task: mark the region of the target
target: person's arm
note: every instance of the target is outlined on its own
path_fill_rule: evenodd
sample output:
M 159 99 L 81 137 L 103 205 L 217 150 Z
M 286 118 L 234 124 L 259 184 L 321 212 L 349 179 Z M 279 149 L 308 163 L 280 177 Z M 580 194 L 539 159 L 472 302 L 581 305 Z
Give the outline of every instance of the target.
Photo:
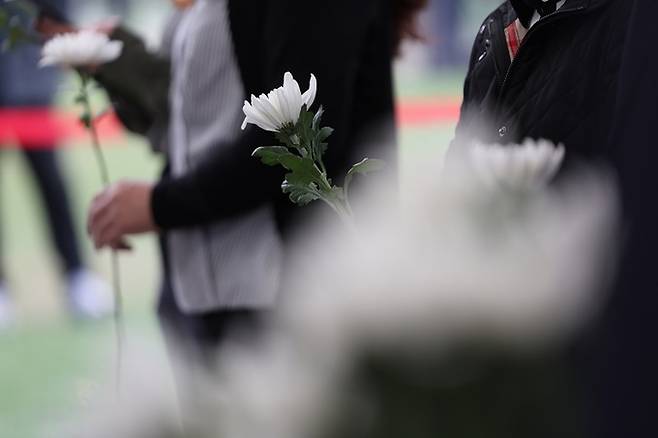
M 496 74 L 493 59 L 495 55 L 487 41 L 489 37 L 487 28 L 491 19 L 490 15 L 483 22 L 472 46 L 467 74 L 464 82 L 463 97 L 458 124 L 455 130 L 455 136 L 450 145 L 450 154 L 457 153 L 459 148 L 470 142 L 477 137 L 478 131 L 484 128 L 487 121 L 483 119 L 479 106 L 487 90 L 480 89 L 484 86 L 488 88 Z
M 116 60 L 99 68 L 95 73 L 95 78 L 107 92 L 118 116 L 126 128 L 134 132 L 146 135 L 152 128 L 168 118 L 168 93 L 170 82 L 170 61 L 166 58 L 152 52 L 147 49 L 141 38 L 122 27 L 118 27 L 110 33 L 110 38 L 124 42 L 124 46 L 121 56 Z
M 319 85 L 316 107 L 321 103 L 326 110 L 324 124 L 335 128 L 327 155 L 327 164 L 338 161 L 348 153 L 345 139 L 353 123 L 358 124 L 359 120 L 351 120 L 360 55 L 368 22 L 378 2 L 366 0 L 355 1 L 351 0 L 278 0 L 274 6 L 268 8 L 264 34 L 266 48 L 264 65 L 265 89 L 257 91 L 266 92 L 281 85 L 284 73 L 290 70 L 304 89 L 311 73 L 316 75 Z M 153 217 L 159 228 L 166 229 L 193 226 L 244 212 L 281 195 L 281 186 L 284 176 L 282 169 L 265 166 L 250 155 L 256 147 L 271 145 L 275 141 L 273 135 L 250 126 L 230 148 L 215 148 L 202 164 L 186 176 L 161 181 L 154 189 L 151 200 Z

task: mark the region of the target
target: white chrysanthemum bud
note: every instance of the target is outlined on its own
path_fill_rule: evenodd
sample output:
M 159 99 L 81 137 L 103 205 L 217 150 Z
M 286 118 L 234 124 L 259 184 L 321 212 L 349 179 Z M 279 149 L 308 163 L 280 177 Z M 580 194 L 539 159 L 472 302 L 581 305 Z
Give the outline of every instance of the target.
M 484 183 L 492 187 L 525 192 L 544 187 L 555 175 L 559 169 L 564 159 L 565 151 L 563 146 L 557 146 L 546 140 L 533 141 L 527 139 L 523 144 L 506 146 L 477 144 L 471 147 L 469 157 L 474 170 Z

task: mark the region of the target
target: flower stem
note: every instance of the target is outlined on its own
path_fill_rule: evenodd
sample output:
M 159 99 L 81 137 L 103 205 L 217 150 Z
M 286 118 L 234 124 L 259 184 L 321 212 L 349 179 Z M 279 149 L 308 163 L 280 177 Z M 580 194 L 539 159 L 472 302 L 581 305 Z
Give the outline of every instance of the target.
M 103 186 L 106 187 L 110 185 L 110 180 L 109 169 L 105 157 L 101 148 L 99 137 L 94 121 L 94 115 L 91 104 L 88 89 L 90 78 L 86 73 L 80 73 L 81 81 L 80 103 L 82 104 L 84 112 L 83 117 L 83 122 L 86 126 L 91 136 L 93 148 L 99 169 Z
M 119 394 L 121 381 L 121 375 L 123 356 L 123 341 L 124 335 L 123 312 L 123 296 L 121 288 L 121 281 L 119 261 L 119 255 L 117 250 L 112 250 L 112 254 L 111 271 L 114 303 L 113 310 L 113 318 L 114 324 L 117 356 L 116 361 L 116 382 L 117 394 Z M 90 82 L 90 76 L 83 72 L 79 72 L 81 80 L 81 87 L 79 99 L 84 111 L 82 119 L 90 134 L 94 152 L 100 173 L 103 187 L 106 188 L 110 185 L 110 179 L 109 168 L 101 147 L 99 136 L 95 124 L 93 109 L 91 103 L 88 89 Z
M 351 233 L 358 237 L 358 230 L 352 213 L 348 206 L 344 205 L 344 203 L 340 200 L 329 199 L 323 196 L 321 198 L 326 204 L 330 206 L 339 217 L 341 221 Z

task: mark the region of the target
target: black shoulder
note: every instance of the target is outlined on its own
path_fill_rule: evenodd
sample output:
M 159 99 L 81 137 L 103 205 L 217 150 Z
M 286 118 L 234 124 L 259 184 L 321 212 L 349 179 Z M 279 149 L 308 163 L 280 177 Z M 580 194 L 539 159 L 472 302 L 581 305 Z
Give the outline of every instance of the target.
M 498 22 L 501 28 L 505 28 L 516 19 L 516 14 L 513 7 L 509 1 L 505 1 L 488 15 L 482 22 L 479 28 L 473 44 L 469 65 L 469 71 L 477 61 L 478 57 L 483 53 L 485 49 L 488 31 L 494 23 Z

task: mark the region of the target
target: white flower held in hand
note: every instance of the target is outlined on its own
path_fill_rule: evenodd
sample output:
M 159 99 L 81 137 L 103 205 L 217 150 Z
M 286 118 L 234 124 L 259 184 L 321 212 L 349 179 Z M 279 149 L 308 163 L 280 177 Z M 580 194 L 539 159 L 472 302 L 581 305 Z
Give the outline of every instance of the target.
M 546 140 L 532 141 L 527 139 L 523 144 L 510 146 L 474 144 L 469 151 L 469 159 L 475 171 L 482 181 L 490 187 L 523 192 L 531 191 L 542 188 L 553 178 L 559 169 L 564 159 L 565 151 L 562 145 L 557 146 Z
M 45 44 L 42 51 L 42 58 L 39 64 L 42 67 L 48 66 L 75 67 L 95 66 L 111 62 L 119 57 L 123 48 L 123 43 L 119 41 L 111 41 L 106 34 L 88 30 L 83 30 L 79 32 L 59 35 L 54 37 Z
M 251 103 L 245 101 L 243 111 L 246 117 L 242 126 L 243 131 L 251 123 L 266 131 L 277 132 L 285 126 L 294 125 L 298 122 L 302 108 L 305 104 L 307 111 L 312 105 L 315 99 L 317 91 L 317 81 L 314 75 L 311 75 L 309 88 L 303 95 L 298 83 L 288 71 L 284 76 L 284 82 L 283 86 L 273 90 L 267 95 L 263 94 L 259 97 L 251 95 Z
M 95 123 L 96 118 L 91 105 L 89 88 L 93 77 L 90 72 L 81 68 L 98 66 L 116 60 L 120 56 L 123 49 L 123 43 L 119 41 L 111 41 L 105 33 L 89 30 L 83 30 L 76 33 L 69 33 L 56 36 L 46 43 L 42 50 L 42 57 L 39 63 L 40 67 L 53 66 L 76 69 L 80 80 L 80 89 L 75 101 L 82 106 L 83 111 L 80 120 L 89 131 L 104 187 L 110 184 L 109 170 L 101 146 Z M 113 250 L 112 255 L 112 272 L 114 295 L 114 317 L 115 333 L 117 344 L 117 388 L 119 388 L 122 363 L 123 337 L 122 294 L 120 284 L 120 273 L 117 250 Z

